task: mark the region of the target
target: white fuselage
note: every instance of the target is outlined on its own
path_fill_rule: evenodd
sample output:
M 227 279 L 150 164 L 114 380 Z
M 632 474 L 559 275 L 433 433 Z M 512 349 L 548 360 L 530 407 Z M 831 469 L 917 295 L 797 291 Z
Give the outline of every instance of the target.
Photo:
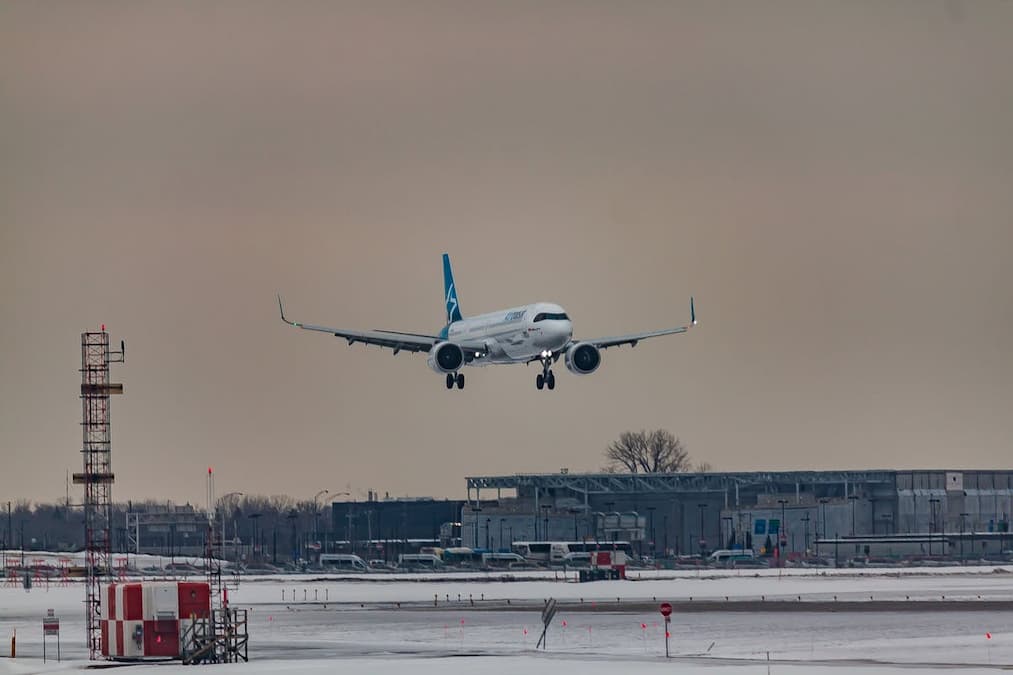
M 554 303 L 535 303 L 527 305 L 471 317 L 450 324 L 447 328 L 447 340 L 456 343 L 473 344 L 480 343 L 486 345 L 487 355 L 470 361 L 468 365 L 479 366 L 491 363 L 509 363 L 526 362 L 539 357 L 547 351 L 557 354 L 572 338 L 572 324 L 562 308 Z

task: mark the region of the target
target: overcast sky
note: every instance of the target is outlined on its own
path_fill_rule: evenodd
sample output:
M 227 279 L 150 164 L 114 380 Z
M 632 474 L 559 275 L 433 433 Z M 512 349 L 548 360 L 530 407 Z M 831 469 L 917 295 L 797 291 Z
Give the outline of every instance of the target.
M 462 497 L 467 475 L 598 469 L 604 445 L 626 429 L 666 427 L 717 470 L 1010 467 L 1013 415 L 1013 1 L 721 2 L 3 3 L 0 15 L 0 499 L 62 497 L 66 470 L 80 470 L 79 333 L 105 325 L 127 344 L 127 362 L 113 371 L 127 392 L 113 401 L 114 498 L 203 499 L 206 466 L 216 467 L 219 489 L 309 497 L 320 490 Z M 467 389 L 450 391 L 419 355 L 400 355 L 286 327 L 277 319 L 276 291 L 293 319 L 347 328 L 437 331 L 443 319 L 440 253 L 450 251 L 464 315 L 540 300 L 560 302 L 585 338 L 678 325 L 687 320 L 689 294 L 697 297 L 698 330 L 606 352 L 599 372 L 579 379 L 559 367 L 556 391 L 536 391 L 534 365 L 467 370 Z

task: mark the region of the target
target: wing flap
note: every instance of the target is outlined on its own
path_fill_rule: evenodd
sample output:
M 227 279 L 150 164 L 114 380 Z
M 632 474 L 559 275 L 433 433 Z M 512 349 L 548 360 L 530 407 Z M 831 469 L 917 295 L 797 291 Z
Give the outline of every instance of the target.
M 580 342 L 586 342 L 594 345 L 602 350 L 612 347 L 624 345 L 636 346 L 637 343 L 642 340 L 660 336 L 684 333 L 697 324 L 695 312 L 695 303 L 693 298 L 691 298 L 691 321 L 688 325 L 677 327 L 610 337 L 606 337 L 582 340 L 572 340 L 571 345 Z
M 404 351 L 415 353 L 420 352 L 429 352 L 433 346 L 443 340 L 437 336 L 423 334 L 382 330 L 360 331 L 340 329 L 321 325 L 307 324 L 290 320 L 285 316 L 281 300 L 279 295 L 279 309 L 282 321 L 287 324 L 305 330 L 326 333 L 345 340 L 349 346 L 358 343 L 392 349 L 395 354 Z M 485 344 L 470 344 L 464 343 L 459 345 L 463 350 L 473 352 L 479 355 L 487 355 L 487 348 Z
M 341 329 L 321 325 L 307 324 L 290 320 L 285 316 L 281 299 L 279 295 L 278 300 L 281 318 L 284 323 L 301 329 L 331 334 L 336 337 L 345 339 L 349 345 L 359 343 L 393 349 L 395 354 L 401 351 L 418 352 L 427 352 L 440 340 L 436 337 L 419 334 L 401 333 L 395 333 L 387 331 L 357 331 Z

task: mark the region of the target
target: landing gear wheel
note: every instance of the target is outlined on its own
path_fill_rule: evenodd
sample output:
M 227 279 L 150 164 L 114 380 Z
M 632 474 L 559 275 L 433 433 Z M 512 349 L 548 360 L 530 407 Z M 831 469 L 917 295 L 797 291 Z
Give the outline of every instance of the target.
M 541 374 L 536 375 L 536 386 L 538 390 L 542 390 L 545 384 L 545 377 Z
M 458 389 L 463 389 L 465 384 L 465 377 L 463 373 L 458 373 L 456 376 L 456 382 Z
M 447 389 L 452 389 L 455 383 L 455 379 L 453 374 L 446 374 L 446 385 Z
M 555 385 L 555 378 L 553 372 L 549 371 L 545 379 L 546 384 L 550 390 L 553 390 Z

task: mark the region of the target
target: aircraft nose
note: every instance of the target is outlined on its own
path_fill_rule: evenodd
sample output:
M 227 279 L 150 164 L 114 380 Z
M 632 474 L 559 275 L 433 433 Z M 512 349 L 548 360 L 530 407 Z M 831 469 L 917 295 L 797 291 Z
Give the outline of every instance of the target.
M 562 323 L 560 334 L 560 346 L 564 345 L 568 343 L 572 337 L 572 323 L 568 320 L 560 323 Z

